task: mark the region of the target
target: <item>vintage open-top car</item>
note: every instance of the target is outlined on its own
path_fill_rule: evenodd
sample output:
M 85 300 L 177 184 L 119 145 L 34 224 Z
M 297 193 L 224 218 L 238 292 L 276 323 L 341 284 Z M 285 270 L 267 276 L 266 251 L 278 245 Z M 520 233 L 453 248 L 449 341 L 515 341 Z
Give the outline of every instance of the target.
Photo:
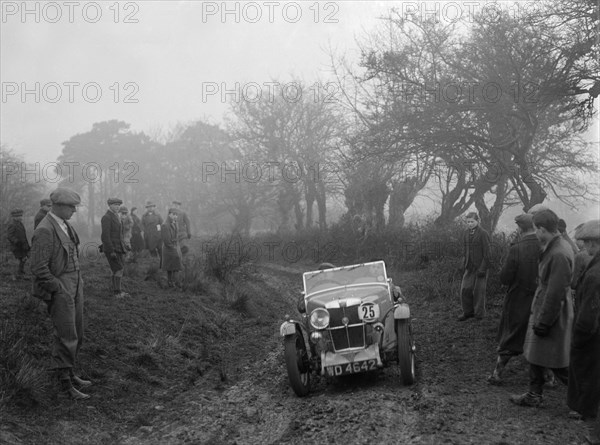
M 415 348 L 412 336 L 410 310 L 402 295 L 401 290 L 388 279 L 384 261 L 371 262 L 340 267 L 327 266 L 303 274 L 304 291 L 298 307 L 302 317 L 298 321 L 288 316 L 279 329 L 284 341 L 284 355 L 291 387 L 298 396 L 307 395 L 310 389 L 310 374 L 328 377 L 334 377 L 377 370 L 394 363 L 398 365 L 403 385 L 413 384 L 415 379 Z

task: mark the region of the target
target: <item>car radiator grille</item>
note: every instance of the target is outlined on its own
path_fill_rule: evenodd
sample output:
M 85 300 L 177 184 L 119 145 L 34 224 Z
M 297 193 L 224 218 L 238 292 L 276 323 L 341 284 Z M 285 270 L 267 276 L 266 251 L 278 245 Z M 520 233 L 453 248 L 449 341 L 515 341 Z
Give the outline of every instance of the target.
M 358 306 L 349 306 L 351 307 L 334 308 L 328 309 L 330 316 L 329 330 L 335 351 L 338 351 L 351 348 L 365 347 L 365 334 L 364 325 L 358 316 Z M 346 327 L 343 322 L 345 316 L 348 320 Z

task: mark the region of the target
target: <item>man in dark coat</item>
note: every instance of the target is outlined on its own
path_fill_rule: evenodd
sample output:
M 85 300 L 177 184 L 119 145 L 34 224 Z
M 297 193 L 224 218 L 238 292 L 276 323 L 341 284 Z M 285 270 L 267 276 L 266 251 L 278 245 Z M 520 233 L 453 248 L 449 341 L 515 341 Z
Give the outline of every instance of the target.
M 164 224 L 162 225 L 161 232 L 163 244 L 162 255 L 162 268 L 167 271 L 169 287 L 179 286 L 177 276 L 179 271 L 182 270 L 182 255 L 178 240 L 178 228 L 177 223 L 179 212 L 174 208 L 169 209 L 168 217 Z
M 178 213 L 177 223 L 178 229 L 178 239 L 181 250 L 183 255 L 185 256 L 189 250 L 188 241 L 191 237 L 191 224 L 188 216 L 186 212 L 181 209 L 181 202 L 174 200 L 172 203 L 173 207 Z
M 30 246 L 27 237 L 25 228 L 22 222 L 23 210 L 19 209 L 15 209 L 11 211 L 11 219 L 7 227 L 7 239 L 10 245 L 11 251 L 18 261 L 15 272 L 13 276 L 13 280 L 21 279 L 25 277 L 25 264 L 29 256 Z
M 586 222 L 575 235 L 576 239 L 583 241 L 585 248 L 592 258 L 577 283 L 575 301 L 575 314 L 573 325 L 569 371 L 569 381 L 567 401 L 570 408 L 578 413 L 586 420 L 590 422 L 591 433 L 587 440 L 591 443 L 600 443 L 600 414 L 599 410 L 600 400 L 600 220 Z
M 137 262 L 137 257 L 138 253 L 144 249 L 144 240 L 142 234 L 142 227 L 140 218 L 135 214 L 137 207 L 132 207 L 131 212 L 131 218 L 133 222 L 132 229 L 131 243 L 132 253 L 132 262 Z
M 148 249 L 153 257 L 161 257 L 162 241 L 161 234 L 160 232 L 163 221 L 161 216 L 155 211 L 156 207 L 152 202 L 147 202 L 146 207 L 146 211 L 142 217 L 142 226 L 144 234 L 145 244 L 146 249 Z
M 83 283 L 80 271 L 79 254 L 79 238 L 75 230 L 68 222 L 81 201 L 78 193 L 66 188 L 58 188 L 49 196 L 53 203 L 51 210 L 35 229 L 32 242 L 31 261 L 31 270 L 34 276 L 33 295 L 45 301 L 54 327 L 54 338 L 52 354 L 52 367 L 55 371 L 60 382 L 62 392 L 74 399 L 86 399 L 90 396 L 81 392 L 73 386 L 86 387 L 93 383 L 79 377 L 73 372 L 83 340 L 83 308 L 84 304 Z
M 507 259 L 500 273 L 500 279 L 501 283 L 508 286 L 497 336 L 498 346 L 498 354 L 496 366 L 491 376 L 487 377 L 490 384 L 500 384 L 502 371 L 512 356 L 516 356 L 523 353 L 523 344 L 525 339 L 532 302 L 537 284 L 538 263 L 540 251 L 540 243 L 536 235 L 533 225 L 533 217 L 529 214 L 522 214 L 514 218 L 520 232 L 519 241 L 511 246 Z
M 44 218 L 50 209 L 52 205 L 52 203 L 50 199 L 45 198 L 40 201 L 40 208 L 34 218 L 34 230 L 42 219 Z
M 485 315 L 485 299 L 489 260 L 490 240 L 489 235 L 479 224 L 479 218 L 477 213 L 472 212 L 466 215 L 466 223 L 468 227 L 464 234 L 463 241 L 465 255 L 464 266 L 465 271 L 462 280 L 460 293 L 461 295 L 462 315 L 458 317 L 459 322 L 474 317 L 481 320 Z
M 124 264 L 126 249 L 123 232 L 123 226 L 119 214 L 119 209 L 123 201 L 118 198 L 109 198 L 107 203 L 109 208 L 101 220 L 101 226 L 102 230 L 101 234 L 102 248 L 104 253 L 107 258 L 112 274 L 111 278 L 113 294 L 118 298 L 129 297 L 128 293 L 122 291 L 121 286 L 121 281 L 123 276 Z
M 573 252 L 570 246 L 558 233 L 558 218 L 552 210 L 544 210 L 533 214 L 533 222 L 536 229 L 536 234 L 542 245 L 542 252 L 539 263 L 538 284 L 533 301 L 524 346 L 524 357 L 529 362 L 530 372 L 529 392 L 523 394 L 510 396 L 510 400 L 517 405 L 537 407 L 542 403 L 543 386 L 545 381 L 544 368 L 551 368 L 554 374 L 562 383 L 567 384 L 571 335 L 571 328 L 573 320 L 573 307 L 570 288 L 573 264 Z

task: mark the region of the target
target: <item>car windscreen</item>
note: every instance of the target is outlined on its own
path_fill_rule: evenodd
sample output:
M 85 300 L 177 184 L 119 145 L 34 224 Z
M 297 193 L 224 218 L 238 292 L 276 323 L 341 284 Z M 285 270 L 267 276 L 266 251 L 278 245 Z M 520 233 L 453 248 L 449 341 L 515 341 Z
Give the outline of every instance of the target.
M 323 270 L 304 273 L 303 277 L 305 290 L 307 295 L 311 293 L 342 286 L 347 286 L 363 284 L 378 284 L 387 285 L 387 280 L 385 264 L 383 261 L 379 261 Z

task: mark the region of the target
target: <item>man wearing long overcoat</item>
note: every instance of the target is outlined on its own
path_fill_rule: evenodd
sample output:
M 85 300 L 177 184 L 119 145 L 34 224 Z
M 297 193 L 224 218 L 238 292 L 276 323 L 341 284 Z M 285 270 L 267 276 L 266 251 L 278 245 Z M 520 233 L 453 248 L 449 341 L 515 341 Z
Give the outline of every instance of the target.
M 25 275 L 25 264 L 29 256 L 30 246 L 27 237 L 25 228 L 22 222 L 23 210 L 19 209 L 15 209 L 11 211 L 11 219 L 7 226 L 7 239 L 9 243 L 11 251 L 17 260 L 18 262 L 15 272 L 13 276 L 13 280 L 22 279 Z
M 463 242 L 465 255 L 463 267 L 465 271 L 462 279 L 460 292 L 462 309 L 463 313 L 458 318 L 459 322 L 474 317 L 481 320 L 485 315 L 486 311 L 486 289 L 489 264 L 490 238 L 488 233 L 479 225 L 479 216 L 474 211 L 466 215 L 466 223 L 468 227 L 463 236 Z
M 163 244 L 162 257 L 162 268 L 167 271 L 168 279 L 168 286 L 173 287 L 179 285 L 177 277 L 179 271 L 182 270 L 182 255 L 178 240 L 178 229 L 177 222 L 179 214 L 176 208 L 169 209 L 167 219 L 163 225 L 161 231 Z
M 544 368 L 550 368 L 562 383 L 567 384 L 572 323 L 573 319 L 573 306 L 570 287 L 573 267 L 573 252 L 570 246 L 558 233 L 558 217 L 552 210 L 544 210 L 533 214 L 533 222 L 536 229 L 536 234 L 542 246 L 538 271 L 538 284 L 532 304 L 524 346 L 524 356 L 529 363 L 530 375 L 529 391 L 521 395 L 514 395 L 509 398 L 513 403 L 524 406 L 539 406 L 542 402 L 543 385 L 545 381 Z
M 523 354 L 523 344 L 525 339 L 532 302 L 537 286 L 537 278 L 540 249 L 540 243 L 535 233 L 532 216 L 528 214 L 520 214 L 515 219 L 520 235 L 518 241 L 510 247 L 507 259 L 501 270 L 499 278 L 502 284 L 508 286 L 508 290 L 504 300 L 502 313 L 497 336 L 498 346 L 498 353 L 496 366 L 492 374 L 487 380 L 492 384 L 501 384 L 501 373 L 511 357 Z
M 124 268 L 124 259 L 126 251 L 123 228 L 119 213 L 119 209 L 123 201 L 118 198 L 109 198 L 107 202 L 109 207 L 106 213 L 101 220 L 101 226 L 102 230 L 101 234 L 102 248 L 107 259 L 111 270 L 111 285 L 113 293 L 117 298 L 129 297 L 128 293 L 122 291 L 121 284 Z
M 153 257 L 161 256 L 162 244 L 162 240 L 160 231 L 163 220 L 161 216 L 155 211 L 156 207 L 151 201 L 146 204 L 146 211 L 142 217 L 142 226 L 144 234 L 145 246 Z
M 177 221 L 178 231 L 178 239 L 181 250 L 183 255 L 187 254 L 189 250 L 188 241 L 191 237 L 191 224 L 188 216 L 186 212 L 181 209 L 181 202 L 176 200 L 172 202 L 173 207 L 178 213 Z
M 83 387 L 90 386 L 92 383 L 77 376 L 74 372 L 78 354 L 82 344 L 84 327 L 83 318 L 84 297 L 83 292 L 83 282 L 80 271 L 79 254 L 79 238 L 75 230 L 68 222 L 81 201 L 78 193 L 66 188 L 57 188 L 50 196 L 52 203 L 52 209 L 38 225 L 33 234 L 31 257 L 31 270 L 34 276 L 33 295 L 45 301 L 54 326 L 54 339 L 52 353 L 52 366 L 60 382 L 62 392 L 74 399 L 88 399 L 89 395 L 82 393 L 73 386 Z
M 583 241 L 585 249 L 593 256 L 580 278 L 576 286 L 575 307 L 569 369 L 568 406 L 592 424 L 592 430 L 588 442 L 593 443 L 600 443 L 600 414 L 599 410 L 600 400 L 600 220 L 595 220 L 584 224 L 576 234 L 576 238 Z

